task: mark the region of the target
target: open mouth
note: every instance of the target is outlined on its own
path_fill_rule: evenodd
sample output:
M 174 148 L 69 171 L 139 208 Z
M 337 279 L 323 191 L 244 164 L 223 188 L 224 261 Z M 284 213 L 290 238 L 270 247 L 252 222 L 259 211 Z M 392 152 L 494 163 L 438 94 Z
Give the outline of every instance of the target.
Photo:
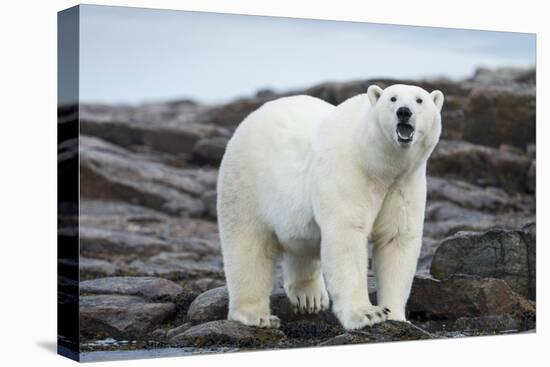
M 396 132 L 400 143 L 404 143 L 407 144 L 412 142 L 414 134 L 414 127 L 411 125 L 407 123 L 401 123 L 397 124 Z

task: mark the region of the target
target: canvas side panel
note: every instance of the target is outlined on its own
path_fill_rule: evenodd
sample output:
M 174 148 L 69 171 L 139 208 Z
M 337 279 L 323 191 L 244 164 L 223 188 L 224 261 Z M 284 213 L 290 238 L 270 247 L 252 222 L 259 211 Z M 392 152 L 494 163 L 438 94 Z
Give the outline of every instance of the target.
M 58 155 L 58 243 L 57 247 L 58 261 L 58 310 L 57 314 L 58 340 L 58 353 L 74 360 L 79 360 L 79 208 L 79 30 L 79 7 L 74 7 L 58 13 Z

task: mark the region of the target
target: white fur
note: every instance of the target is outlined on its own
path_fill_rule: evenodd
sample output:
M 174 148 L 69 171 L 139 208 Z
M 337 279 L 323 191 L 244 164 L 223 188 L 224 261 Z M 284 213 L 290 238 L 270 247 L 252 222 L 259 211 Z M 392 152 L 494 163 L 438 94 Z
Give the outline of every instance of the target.
M 426 162 L 439 138 L 441 127 L 440 112 L 444 97 L 438 90 L 431 93 L 415 86 L 395 85 L 384 90 L 372 85 L 366 93 L 353 97 L 336 107 L 321 100 L 307 96 L 286 97 L 267 103 L 249 115 L 240 125 L 229 143 L 221 165 L 218 183 L 218 216 L 229 296 L 229 319 L 259 327 L 279 327 L 279 319 L 270 313 L 269 301 L 277 259 L 282 261 L 285 291 L 296 310 L 311 313 L 328 308 L 330 296 L 335 314 L 346 329 L 356 329 L 389 319 L 405 321 L 405 308 L 420 251 L 426 198 Z M 410 121 L 415 126 L 414 141 L 405 147 L 398 142 L 396 109 L 402 106 L 408 106 L 413 113 Z M 373 262 L 378 284 L 378 306 L 371 305 L 367 287 L 367 237 L 374 242 Z

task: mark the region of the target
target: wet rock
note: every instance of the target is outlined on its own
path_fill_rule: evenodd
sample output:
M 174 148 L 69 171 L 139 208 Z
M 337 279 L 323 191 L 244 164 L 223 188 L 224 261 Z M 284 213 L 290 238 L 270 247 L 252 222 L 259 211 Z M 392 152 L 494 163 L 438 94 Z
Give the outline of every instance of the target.
M 456 319 L 462 317 L 471 317 L 495 315 L 511 315 L 519 320 L 533 318 L 535 314 L 535 304 L 514 292 L 506 282 L 500 279 L 474 277 L 474 276 L 455 276 L 441 280 L 425 277 L 415 277 L 407 307 L 412 318 L 431 319 Z
M 201 171 L 197 170 L 187 170 L 170 167 L 125 150 L 119 147 L 92 137 L 80 136 L 80 195 L 85 198 L 120 201 L 132 204 L 140 205 L 173 215 L 199 216 L 205 211 L 199 196 L 208 188 L 203 185 L 200 179 Z
M 468 109 L 465 114 L 464 129 L 464 140 L 479 144 L 496 147 L 504 143 L 514 145 L 524 150 L 527 145 L 535 142 L 536 122 L 536 91 L 534 85 L 526 88 L 519 88 L 513 85 L 506 87 L 501 86 L 483 87 L 475 87 L 468 96 Z
M 521 322 L 517 319 L 509 315 L 489 315 L 491 316 L 473 317 L 462 317 L 456 320 L 454 327 L 456 330 L 463 331 L 473 331 L 491 333 L 489 332 L 516 331 L 523 330 L 524 328 Z
M 371 327 L 367 327 L 363 329 L 354 331 L 349 331 L 318 344 L 322 346 L 333 345 L 359 344 L 363 343 L 382 342 L 395 341 L 412 340 L 427 339 L 435 337 L 428 332 L 410 323 L 394 321 L 388 321 L 383 323 L 377 324 Z
M 215 137 L 203 139 L 199 140 L 193 147 L 193 155 L 197 160 L 215 164 L 219 164 L 224 154 L 226 146 L 228 142 L 229 137 Z
M 92 296 L 80 296 L 80 326 L 81 334 L 88 338 L 100 338 L 111 337 L 116 339 L 135 338 L 143 337 L 160 323 L 171 317 L 175 311 L 175 307 L 173 303 L 148 301 L 140 297 L 135 296 L 117 295 L 92 295 Z
M 275 346 L 280 340 L 285 338 L 284 333 L 277 329 L 249 327 L 237 322 L 225 320 L 218 320 L 205 323 L 195 326 L 180 334 L 170 340 L 188 346 L 200 347 L 213 346 L 231 346 L 243 348 L 258 347 L 266 347 Z
M 191 278 L 198 278 L 211 277 L 220 279 L 223 278 L 223 269 L 221 255 L 209 255 L 203 256 L 194 252 L 163 252 L 148 259 L 142 260 L 136 260 L 129 264 L 129 268 L 138 274 L 147 275 L 156 275 L 168 278 L 174 280 L 179 280 Z
M 140 296 L 149 299 L 160 299 L 166 297 L 176 296 L 182 292 L 182 287 L 175 283 L 166 279 L 151 277 L 109 277 L 96 279 L 80 282 L 80 291 L 84 293 L 103 294 L 115 294 Z
M 428 181 L 428 200 L 437 200 L 448 201 L 464 208 L 479 210 L 498 211 L 511 205 L 513 202 L 503 190 L 495 188 L 483 188 L 459 180 L 447 179 L 429 176 Z
M 432 260 L 431 273 L 436 279 L 444 279 L 456 274 L 474 275 L 482 277 L 502 279 L 507 282 L 514 291 L 527 298 L 535 299 L 536 269 L 535 255 L 536 249 L 535 240 L 527 237 L 525 231 L 492 230 L 481 234 L 473 233 L 459 233 L 443 242 L 437 250 Z
M 526 189 L 527 174 L 532 161 L 525 155 L 511 149 L 497 149 L 461 141 L 455 141 L 441 140 L 437 146 L 429 161 L 427 172 L 431 175 L 464 180 L 478 185 L 502 187 L 507 190 L 524 192 Z

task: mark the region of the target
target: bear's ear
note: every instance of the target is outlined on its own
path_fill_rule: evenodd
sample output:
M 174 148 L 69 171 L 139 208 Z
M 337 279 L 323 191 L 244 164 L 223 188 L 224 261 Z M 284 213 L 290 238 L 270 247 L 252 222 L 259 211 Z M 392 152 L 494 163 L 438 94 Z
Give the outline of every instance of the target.
M 370 85 L 367 91 L 367 95 L 369 99 L 372 106 L 374 106 L 380 97 L 382 95 L 383 91 L 379 86 L 375 85 Z
M 437 90 L 430 92 L 430 95 L 432 98 L 439 111 L 441 111 L 443 104 L 444 100 L 444 96 L 442 92 L 438 90 Z

